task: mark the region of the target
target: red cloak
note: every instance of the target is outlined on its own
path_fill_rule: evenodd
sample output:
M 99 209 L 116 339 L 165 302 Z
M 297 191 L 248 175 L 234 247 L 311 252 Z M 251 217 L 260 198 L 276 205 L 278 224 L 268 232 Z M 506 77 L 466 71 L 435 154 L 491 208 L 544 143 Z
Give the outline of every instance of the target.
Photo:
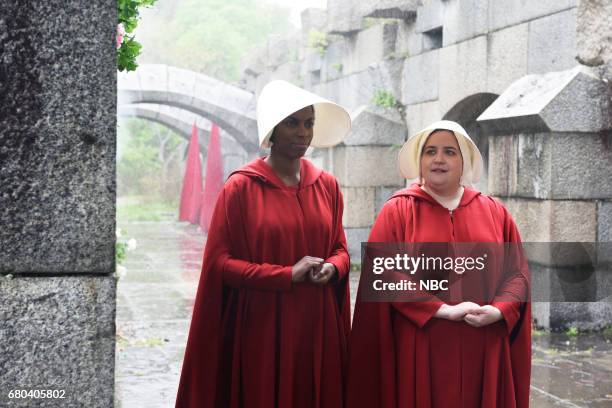
M 179 221 L 187 221 L 193 224 L 197 224 L 199 219 L 200 206 L 202 191 L 202 174 L 198 134 L 198 129 L 194 122 L 191 137 L 189 144 L 186 166 L 182 189 L 180 202 Z
M 204 188 L 202 194 L 199 223 L 203 231 L 208 233 L 215 204 L 218 196 L 223 186 L 223 165 L 220 142 L 219 128 L 216 123 L 212 123 L 208 147 Z
M 341 223 L 343 207 L 342 197 L 335 179 L 329 174 L 318 169 L 304 158 L 301 162 L 300 184 L 296 187 L 287 187 L 262 159 L 257 159 L 231 174 L 225 184 L 216 204 L 206 245 L 200 282 L 197 293 L 176 403 L 176 407 L 335 407 L 342 406 L 347 345 L 350 324 L 348 276 L 349 262 L 345 236 Z M 291 283 L 292 266 L 305 255 L 320 257 L 334 264 L 338 271 L 338 277 L 323 287 L 308 282 Z
M 529 303 L 491 301 L 503 314 L 503 320 L 481 328 L 473 328 L 466 323 L 433 318 L 441 302 L 404 302 L 378 303 L 361 301 L 362 291 L 361 286 L 357 298 L 351 335 L 347 385 L 347 407 L 414 408 L 447 407 L 526 408 L 529 404 L 531 362 L 531 323 Z M 416 184 L 395 193 L 383 207 L 373 227 L 369 238 L 370 242 L 521 242 L 518 230 L 508 211 L 498 202 L 466 187 L 458 208 L 451 213 L 439 204 Z M 502 287 L 506 294 L 518 289 L 510 287 Z M 528 279 L 521 284 L 522 290 L 528 290 Z

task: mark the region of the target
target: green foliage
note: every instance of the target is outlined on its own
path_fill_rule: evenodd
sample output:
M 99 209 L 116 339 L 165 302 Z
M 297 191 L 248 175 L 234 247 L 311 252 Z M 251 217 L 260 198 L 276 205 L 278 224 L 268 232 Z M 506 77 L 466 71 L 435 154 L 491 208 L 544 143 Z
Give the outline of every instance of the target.
M 152 197 L 140 196 L 124 196 L 119 198 L 117 205 L 117 220 L 122 223 L 124 222 L 143 221 L 171 221 L 177 219 L 178 197 L 176 201 L 160 202 L 162 201 L 153 201 Z
M 342 72 L 343 68 L 343 64 L 341 63 L 335 63 L 330 66 L 340 73 Z
M 126 37 L 120 48 L 117 53 L 118 63 L 118 70 L 123 71 L 125 70 L 130 71 L 134 71 L 137 67 L 136 59 L 140 53 L 143 46 L 132 38 Z
M 391 52 L 384 58 L 389 60 L 394 59 L 404 59 L 410 57 L 410 52 L 408 51 L 405 51 L 401 52 Z
M 535 328 L 533 329 L 532 330 L 532 337 L 536 338 L 539 337 L 544 337 L 550 335 L 550 331 L 546 330 L 542 330 Z
M 603 329 L 602 332 L 603 337 L 608 341 L 612 340 L 612 325 L 609 325 Z
M 573 326 L 567 329 L 565 333 L 568 337 L 577 337 L 579 334 L 579 330 L 577 327 L 573 327 Z
M 311 29 L 308 34 L 308 47 L 317 50 L 321 55 L 325 54 L 326 49 L 329 45 L 329 40 L 326 33 L 313 29 Z
M 140 59 L 141 63 L 157 63 L 181 67 L 202 73 L 227 82 L 237 82 L 241 75 L 241 59 L 251 50 L 257 46 L 265 43 L 270 34 L 287 34 L 291 27 L 288 19 L 289 9 L 277 6 L 267 5 L 255 0 L 183 0 L 179 2 L 161 2 L 156 5 L 156 13 L 147 15 L 138 28 L 138 35 L 144 46 Z
M 119 71 L 134 71 L 137 67 L 136 59 L 140 53 L 142 48 L 141 44 L 136 41 L 133 35 L 128 35 L 133 33 L 138 23 L 139 17 L 139 7 L 151 7 L 157 0 L 117 0 L 118 16 L 118 23 L 122 24 L 126 33 L 124 40 L 117 52 L 117 65 Z
M 127 244 L 124 242 L 116 242 L 115 246 L 116 264 L 118 265 L 122 264 L 125 259 L 125 255 L 127 248 Z
M 385 108 L 395 108 L 398 104 L 396 99 L 392 92 L 385 90 L 380 90 L 380 89 L 376 91 L 371 100 L 371 102 L 373 105 Z
M 119 195 L 139 195 L 148 196 L 151 201 L 157 201 L 174 202 L 179 195 L 181 186 L 183 155 L 187 141 L 165 127 L 155 123 L 139 119 L 128 119 L 119 126 L 119 146 L 120 152 L 117 164 L 117 183 Z

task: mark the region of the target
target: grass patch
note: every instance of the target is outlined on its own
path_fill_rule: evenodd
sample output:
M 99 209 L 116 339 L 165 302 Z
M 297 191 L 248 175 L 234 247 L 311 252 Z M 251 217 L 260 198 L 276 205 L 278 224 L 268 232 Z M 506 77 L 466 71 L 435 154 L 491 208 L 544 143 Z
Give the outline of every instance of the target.
M 568 337 L 573 338 L 577 337 L 579 334 L 580 333 L 578 328 L 571 326 L 573 327 L 569 327 L 565 332 L 565 333 Z
M 532 331 L 532 337 L 536 337 L 536 338 L 550 335 L 550 331 L 546 330 L 542 330 L 534 328 Z
M 145 197 L 139 196 L 118 197 L 117 204 L 117 217 L 118 221 L 170 221 L 178 219 L 178 203 L 172 203 L 153 201 Z

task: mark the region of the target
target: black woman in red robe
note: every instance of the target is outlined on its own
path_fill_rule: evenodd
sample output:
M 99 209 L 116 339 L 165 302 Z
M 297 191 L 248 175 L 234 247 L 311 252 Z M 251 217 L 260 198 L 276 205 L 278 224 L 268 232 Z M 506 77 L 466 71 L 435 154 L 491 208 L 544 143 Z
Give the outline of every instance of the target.
M 487 302 L 470 301 L 446 302 L 435 296 L 425 302 L 403 301 L 373 302 L 363 301 L 365 286 L 362 272 L 351 334 L 346 407 L 415 408 L 499 408 L 526 408 L 529 404 L 531 353 L 531 331 L 530 306 L 528 302 L 529 282 L 524 259 L 516 264 L 518 272 L 511 279 L 501 280 Z M 400 151 L 399 160 L 400 170 L 406 178 L 421 180 L 407 188 L 397 192 L 385 203 L 371 231 L 368 242 L 405 243 L 500 243 L 513 243 L 520 247 L 520 236 L 512 217 L 502 204 L 470 187 L 479 178 L 482 171 L 482 159 L 478 149 L 461 126 L 454 122 L 440 120 L 409 139 Z
M 285 407 L 342 407 L 350 321 L 348 280 L 349 260 L 342 223 L 343 201 L 336 179 L 303 158 L 309 146 L 328 147 L 340 142 L 350 129 L 350 118 L 345 109 L 329 101 L 283 81 L 274 81 L 265 86 L 258 99 L 257 113 L 260 146 L 271 148 L 269 156 L 254 160 L 231 174 L 218 197 L 204 253 L 203 266 L 195 302 L 176 403 L 177 407 L 262 408 Z

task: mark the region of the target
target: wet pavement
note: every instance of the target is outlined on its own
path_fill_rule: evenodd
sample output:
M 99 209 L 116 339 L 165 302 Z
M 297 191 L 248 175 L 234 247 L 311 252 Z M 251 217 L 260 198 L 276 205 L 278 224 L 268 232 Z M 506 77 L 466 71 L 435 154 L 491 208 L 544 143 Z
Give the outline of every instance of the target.
M 152 408 L 173 407 L 199 274 L 205 238 L 194 225 L 169 221 L 165 222 L 119 222 L 125 239 L 135 238 L 138 244 L 135 250 L 127 252 L 124 264 L 128 272 L 118 281 L 117 311 L 116 387 L 115 393 L 116 407 L 122 408 L 145 407 Z M 612 336 L 607 338 L 602 334 L 580 334 L 574 337 L 563 334 L 535 333 L 533 344 L 531 407 L 612 407 Z M 351 273 L 351 301 L 354 302 L 358 273 Z

